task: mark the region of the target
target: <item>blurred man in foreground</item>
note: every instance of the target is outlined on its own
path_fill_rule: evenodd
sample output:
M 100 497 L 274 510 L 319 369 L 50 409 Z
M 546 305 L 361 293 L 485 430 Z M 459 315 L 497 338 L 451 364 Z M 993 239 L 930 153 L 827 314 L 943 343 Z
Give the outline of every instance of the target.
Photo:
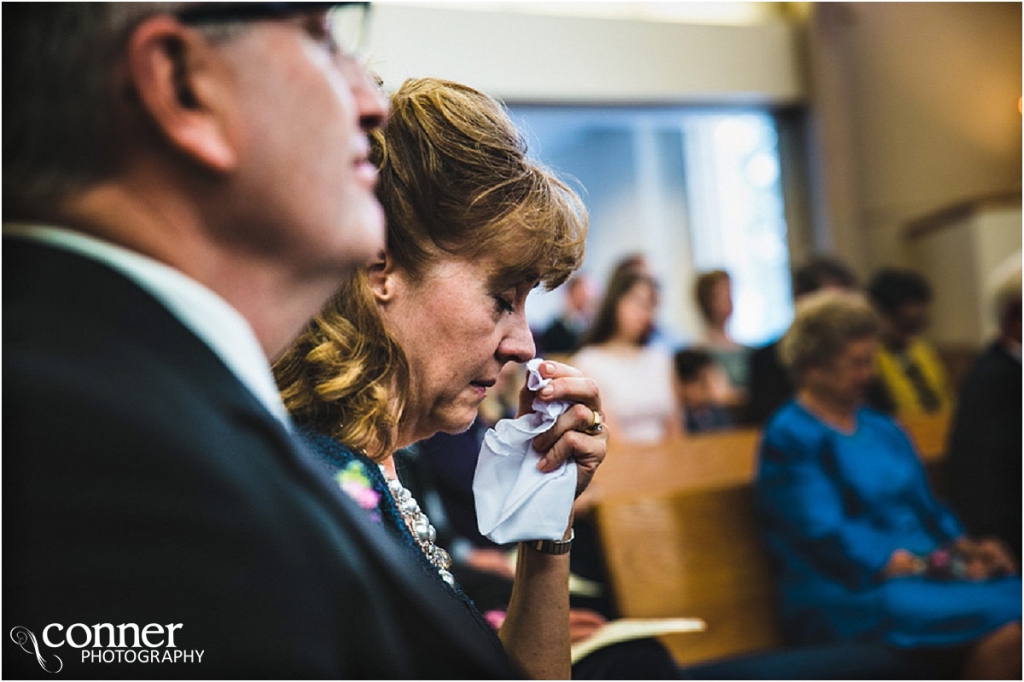
M 387 116 L 387 102 L 352 56 L 357 44 L 340 27 L 360 25 L 365 3 L 345 3 L 333 9 L 301 3 L 147 4 L 32 4 L 3 7 L 3 170 L 4 232 L 3 278 L 4 502 L 4 626 L 9 635 L 3 677 L 163 677 L 484 677 L 513 674 L 501 652 L 489 649 L 465 614 L 453 611 L 425 578 L 402 569 L 399 550 L 319 471 L 295 442 L 267 362 L 289 342 L 353 268 L 370 260 L 383 246 L 383 217 L 373 193 L 376 172 L 367 159 L 367 134 Z

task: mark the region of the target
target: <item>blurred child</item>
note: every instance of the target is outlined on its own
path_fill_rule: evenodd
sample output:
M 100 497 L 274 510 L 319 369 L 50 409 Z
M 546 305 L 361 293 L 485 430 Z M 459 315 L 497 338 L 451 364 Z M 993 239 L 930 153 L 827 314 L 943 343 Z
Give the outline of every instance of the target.
M 701 349 L 694 348 L 678 351 L 674 356 L 674 362 L 677 394 L 684 409 L 684 423 L 686 431 L 691 434 L 733 427 L 733 423 L 728 411 L 714 400 L 715 393 L 713 383 L 713 374 L 716 368 L 714 360 L 708 352 Z

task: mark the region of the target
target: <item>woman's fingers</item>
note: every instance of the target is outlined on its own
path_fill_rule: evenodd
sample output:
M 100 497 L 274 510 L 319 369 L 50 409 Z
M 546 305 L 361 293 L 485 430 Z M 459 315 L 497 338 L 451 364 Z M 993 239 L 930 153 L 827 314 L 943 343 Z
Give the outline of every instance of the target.
M 898 548 L 892 552 L 886 565 L 883 570 L 883 574 L 887 577 L 896 577 L 906 575 L 911 575 L 920 572 L 922 567 L 920 559 L 916 557 L 906 549 Z
M 550 360 L 545 360 L 538 369 L 543 378 L 556 378 L 564 376 L 582 376 L 582 372 L 572 366 L 562 363 Z
M 978 553 L 989 566 L 993 574 L 1006 573 L 1016 573 L 1016 568 L 1015 564 L 1009 552 L 1000 541 L 991 538 L 987 538 L 977 542 L 977 549 Z
M 533 443 L 534 448 L 540 453 L 545 453 L 566 433 L 570 431 L 586 432 L 595 422 L 595 410 L 584 403 L 576 403 L 567 409 L 563 414 L 559 416 L 554 425 L 548 430 L 534 438 Z
M 473 548 L 465 558 L 465 563 L 476 570 L 500 576 L 509 579 L 513 579 L 515 574 L 514 568 L 505 553 L 497 549 L 479 548 Z
M 576 623 L 583 624 L 587 623 L 599 626 L 604 624 L 608 621 L 604 616 L 597 612 L 589 609 L 575 608 L 571 608 L 569 612 L 569 619 L 570 623 Z
M 569 402 L 581 402 L 589 405 L 594 409 L 600 410 L 600 395 L 596 382 L 588 377 L 563 377 L 554 379 L 546 386 L 537 392 L 537 397 L 547 402 L 562 400 Z
M 566 400 L 570 402 L 578 402 L 595 401 L 597 394 L 597 386 L 589 379 L 581 383 L 575 380 L 583 378 L 580 371 L 568 365 L 551 361 L 544 361 L 537 370 L 544 379 L 552 379 L 549 384 L 537 392 L 531 391 L 525 383 L 519 395 L 519 415 L 526 414 L 532 411 L 532 401 L 537 397 L 547 402 L 554 400 Z M 594 406 L 599 407 L 599 403 Z
M 605 456 L 607 448 L 607 430 L 598 425 L 602 420 L 600 414 L 601 404 L 599 390 L 596 383 L 571 366 L 551 361 L 544 361 L 537 370 L 543 378 L 551 380 L 547 385 L 535 393 L 524 387 L 520 394 L 520 416 L 532 410 L 532 404 L 535 397 L 547 402 L 561 400 L 572 404 L 559 418 L 551 428 L 533 440 L 533 446 L 542 456 L 537 465 L 538 469 L 546 473 L 557 469 L 570 457 L 577 463 L 577 496 L 587 487 L 594 473 Z
M 604 626 L 606 620 L 599 614 L 592 611 L 580 609 L 570 609 L 569 614 L 570 641 L 574 643 L 581 641 L 591 636 Z
M 538 463 L 538 469 L 546 473 L 554 470 L 571 457 L 577 465 L 577 483 L 576 492 L 577 496 L 586 489 L 598 467 L 605 457 L 607 448 L 607 436 L 605 432 L 595 435 L 588 435 L 576 430 L 571 430 L 564 433 L 544 455 Z
M 570 643 L 574 644 L 586 640 L 593 635 L 604 626 L 588 622 L 570 622 L 569 627 L 569 633 Z

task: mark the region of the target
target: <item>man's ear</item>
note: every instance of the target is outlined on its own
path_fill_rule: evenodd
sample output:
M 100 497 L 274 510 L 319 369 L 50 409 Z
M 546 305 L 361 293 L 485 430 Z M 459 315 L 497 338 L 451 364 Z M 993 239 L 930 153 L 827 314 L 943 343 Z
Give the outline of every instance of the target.
M 196 162 L 216 172 L 230 171 L 237 162 L 236 151 L 226 130 L 227 114 L 223 107 L 223 85 L 218 81 L 216 49 L 197 31 L 187 28 L 169 16 L 157 16 L 145 21 L 134 30 L 126 48 L 127 76 L 140 104 L 156 127 L 173 146 Z
M 402 285 L 397 273 L 393 258 L 385 251 L 381 251 L 376 258 L 367 268 L 367 274 L 370 288 L 378 304 L 385 305 L 394 299 L 397 288 Z

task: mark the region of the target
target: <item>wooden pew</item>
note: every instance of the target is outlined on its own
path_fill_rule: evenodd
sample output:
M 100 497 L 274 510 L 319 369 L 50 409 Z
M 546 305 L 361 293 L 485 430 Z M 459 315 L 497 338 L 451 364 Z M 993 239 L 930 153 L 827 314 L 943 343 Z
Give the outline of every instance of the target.
M 595 511 L 614 599 L 623 617 L 641 618 L 691 616 L 703 618 L 708 624 L 706 632 L 666 636 L 662 639 L 678 663 L 687 664 L 779 646 L 774 620 L 773 587 L 763 552 L 757 540 L 750 487 L 729 487 L 722 490 L 674 493 L 611 500 L 599 504 Z
M 587 493 L 591 500 L 606 500 L 622 496 L 651 495 L 700 489 L 716 489 L 731 485 L 748 483 L 754 475 L 754 458 L 759 432 L 753 429 L 720 432 L 706 435 L 677 437 L 654 445 L 638 445 L 615 442 L 613 433 L 606 458 L 596 474 Z
M 781 643 L 775 624 L 775 588 L 767 556 L 759 541 L 753 509 L 752 479 L 755 471 L 758 433 L 752 429 L 674 439 L 655 446 L 640 447 L 611 443 L 608 456 L 594 480 L 590 492 L 613 596 L 622 617 L 699 617 L 706 620 L 709 628 L 703 633 L 673 635 L 661 638 L 681 665 L 778 647 Z M 943 415 L 904 421 L 926 464 L 933 465 L 941 459 L 948 419 Z

